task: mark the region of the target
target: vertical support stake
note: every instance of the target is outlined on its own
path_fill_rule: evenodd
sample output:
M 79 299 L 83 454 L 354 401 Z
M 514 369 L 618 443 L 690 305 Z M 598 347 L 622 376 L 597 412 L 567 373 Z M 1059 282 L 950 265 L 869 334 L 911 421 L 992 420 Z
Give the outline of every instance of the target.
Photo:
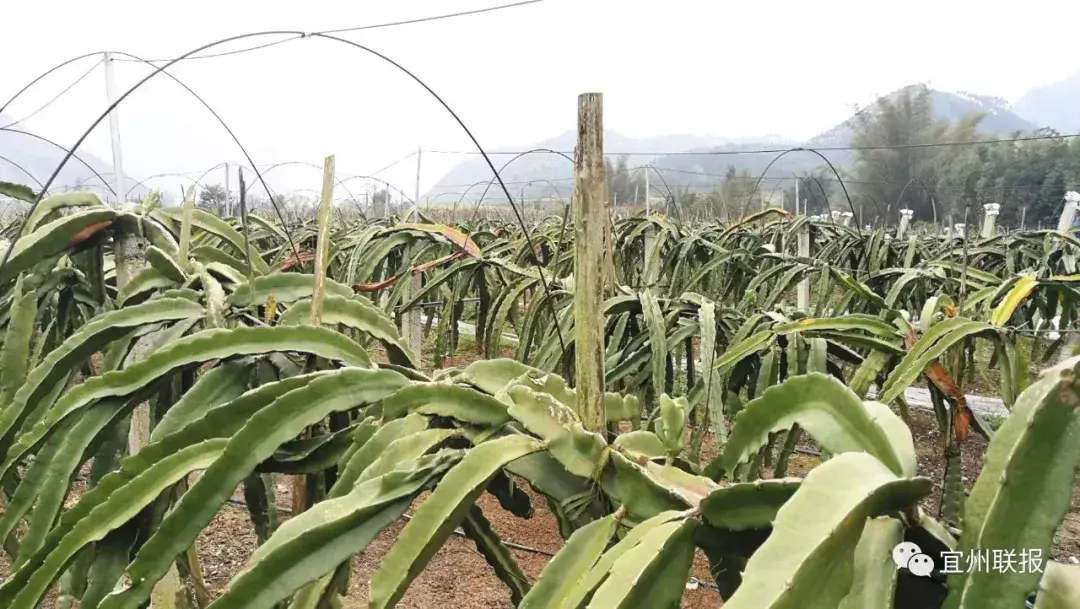
M 601 93 L 585 93 L 578 96 L 578 136 L 575 154 L 573 207 L 575 235 L 574 248 L 575 373 L 578 411 L 586 430 L 603 433 L 606 421 L 604 407 L 604 369 L 603 302 L 605 258 L 608 254 L 604 240 L 608 215 L 608 198 L 603 149 L 603 97 Z
M 122 209 L 126 198 L 126 187 L 122 159 L 119 114 L 118 107 L 114 107 L 109 114 L 109 120 L 113 166 L 114 186 L 116 193 L 118 207 Z M 116 102 L 117 94 L 113 70 L 113 59 L 110 53 L 105 53 L 104 62 L 104 71 L 106 83 L 107 100 L 110 106 Z
M 810 226 L 809 222 L 804 222 L 798 233 L 797 238 L 798 256 L 801 258 L 809 258 L 811 245 L 810 240 Z M 809 310 L 810 296 L 810 284 L 809 279 L 804 277 L 797 285 L 797 306 L 800 311 L 805 313 Z
M 334 154 L 325 158 L 321 198 L 318 213 L 316 252 L 314 272 L 314 282 L 310 315 L 310 323 L 314 326 L 320 326 L 325 288 L 325 281 L 329 241 L 330 225 L 336 160 Z
M 1000 204 L 991 203 L 982 205 L 985 213 L 981 236 L 984 239 L 988 239 L 994 235 L 996 219 L 1000 212 Z

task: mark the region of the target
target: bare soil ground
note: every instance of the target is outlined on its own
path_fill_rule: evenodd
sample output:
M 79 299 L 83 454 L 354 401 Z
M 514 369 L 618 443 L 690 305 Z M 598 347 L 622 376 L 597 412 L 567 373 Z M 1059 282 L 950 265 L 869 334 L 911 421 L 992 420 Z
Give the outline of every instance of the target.
M 469 539 L 454 534 L 413 583 L 399 606 L 410 609 L 511 607 L 510 593 Z M 213 599 L 222 593 L 230 579 L 242 570 L 257 544 L 254 530 L 239 491 L 234 495 L 235 503 L 226 504 L 199 537 L 196 544 L 209 594 Z M 555 519 L 542 498 L 533 493 L 523 484 L 532 499 L 535 512 L 531 519 L 521 519 L 503 510 L 495 499 L 486 493 L 478 503 L 502 540 L 528 549 L 510 549 L 530 582 L 534 582 L 549 559 L 563 545 Z M 916 446 L 920 474 L 928 477 L 938 485 L 934 493 L 924 501 L 923 508 L 937 516 L 943 470 L 942 440 L 932 413 L 913 409 L 910 422 Z M 367 607 L 368 582 L 405 524 L 400 521 L 384 530 L 367 549 L 353 560 L 348 596 L 343 605 L 346 609 Z M 1073 495 L 1072 507 L 1056 537 L 1052 549 L 1052 558 L 1064 561 L 1080 556 L 1080 490 Z M 681 606 L 688 608 L 720 607 L 723 601 L 711 586 L 707 562 L 699 552 L 691 575 L 705 584 L 689 583 Z M 970 489 L 979 473 L 987 442 L 973 432 L 963 446 L 964 485 Z M 790 459 L 787 475 L 802 476 L 821 462 L 817 456 L 796 452 Z M 289 517 L 287 510 L 291 503 L 291 477 L 276 476 L 277 501 L 283 521 Z M 443 365 L 461 367 L 479 358 L 469 344 Z M 705 440 L 701 456 L 707 460 L 716 456 L 716 447 L 710 435 Z M 798 447 L 810 453 L 819 448 L 804 436 Z M 0 576 L 7 576 L 9 567 L 0 552 Z M 55 590 L 42 606 L 55 607 Z
M 398 606 L 405 609 L 511 607 L 509 590 L 493 571 L 471 541 L 459 535 L 452 535 L 414 582 Z M 511 548 L 511 552 L 530 582 L 534 582 L 550 558 L 563 545 L 555 518 L 542 498 L 524 486 L 532 499 L 534 515 L 526 520 L 506 512 L 490 494 L 483 494 L 478 504 L 503 541 L 529 550 Z M 220 596 L 231 578 L 242 569 L 255 548 L 256 538 L 248 513 L 242 505 L 227 504 L 198 538 L 197 545 L 208 589 L 212 597 Z M 384 530 L 365 551 L 354 559 L 348 596 L 343 605 L 346 609 L 359 609 L 367 606 L 369 580 L 404 526 L 404 522 L 398 522 Z M 683 607 L 692 608 L 718 607 L 721 601 L 716 591 L 706 586 L 691 584 L 684 597 Z M 291 504 L 290 481 L 285 475 L 277 478 L 278 505 L 284 507 Z M 695 562 L 693 575 L 701 581 L 710 582 L 707 560 L 700 554 Z M 241 499 L 238 492 L 233 499 Z

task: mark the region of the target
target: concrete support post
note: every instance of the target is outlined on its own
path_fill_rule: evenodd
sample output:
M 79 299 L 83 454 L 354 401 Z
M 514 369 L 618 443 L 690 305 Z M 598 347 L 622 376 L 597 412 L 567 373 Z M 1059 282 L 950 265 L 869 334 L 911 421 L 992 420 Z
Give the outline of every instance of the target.
M 981 235 L 982 239 L 987 239 L 993 236 L 995 230 L 996 218 L 1000 212 L 1000 205 L 995 203 L 991 203 L 983 205 L 985 215 Z
M 901 216 L 897 233 L 897 240 L 903 239 L 904 236 L 908 228 L 914 212 L 910 209 L 900 209 Z
M 229 163 L 224 163 L 224 184 L 225 190 L 224 211 L 225 217 L 232 217 L 233 213 L 231 197 L 231 191 L 230 172 Z
M 1071 233 L 1076 219 L 1077 213 L 1080 208 L 1080 193 L 1073 191 L 1069 191 L 1065 196 L 1064 200 L 1065 204 L 1061 215 L 1059 219 L 1058 231 L 1066 234 Z M 1080 333 L 1074 331 L 1069 334 L 1062 348 L 1058 359 L 1059 363 L 1071 358 L 1080 345 Z
M 799 232 L 797 238 L 798 256 L 801 258 L 810 258 L 811 240 L 810 227 L 809 223 L 804 223 Z M 810 284 L 809 279 L 804 278 L 797 284 L 797 306 L 800 311 L 805 313 L 809 311 L 810 301 Z
M 1065 204 L 1061 215 L 1059 219 L 1058 228 L 1058 232 L 1069 232 L 1074 224 L 1076 219 L 1078 209 L 1080 209 L 1080 193 L 1071 191 L 1065 194 Z
M 109 114 L 109 119 L 113 168 L 114 187 L 117 200 L 117 205 L 122 211 L 126 198 L 126 185 L 122 159 L 119 110 L 114 107 Z M 105 53 L 104 60 L 107 99 L 110 105 L 117 102 L 118 98 L 113 69 L 113 58 L 109 53 Z
M 410 350 L 419 358 L 422 350 L 423 336 L 423 330 L 422 309 L 416 307 L 405 313 L 403 323 L 404 337 Z M 421 289 L 422 275 L 418 273 L 411 275 L 408 279 L 409 283 L 407 287 L 409 301 L 420 293 Z M 417 153 L 416 175 L 414 197 L 414 204 L 419 206 L 422 150 L 418 148 Z

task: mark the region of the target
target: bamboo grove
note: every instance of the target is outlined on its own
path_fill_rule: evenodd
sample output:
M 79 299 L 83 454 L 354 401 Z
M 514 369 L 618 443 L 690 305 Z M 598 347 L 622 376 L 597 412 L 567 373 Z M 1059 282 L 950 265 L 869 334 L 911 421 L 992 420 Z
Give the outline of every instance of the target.
M 82 192 L 49 197 L 3 236 L 9 259 L 0 270 L 0 536 L 10 573 L 0 585 L 0 607 L 31 608 L 58 589 L 58 606 L 107 609 L 140 608 L 177 572 L 174 606 L 315 608 L 337 606 L 349 585 L 350 559 L 411 508 L 411 515 L 370 580 L 369 607 L 392 607 L 458 526 L 474 542 L 519 608 L 678 607 L 696 551 L 704 553 L 726 608 L 1021 608 L 1039 589 L 1038 608 L 1071 607 L 1080 587 L 1076 568 L 1055 563 L 1040 573 L 973 573 L 923 580 L 897 569 L 887 557 L 900 540 L 916 541 L 931 557 L 950 550 L 1048 548 L 1069 504 L 1080 455 L 1077 368 L 1065 328 L 1075 326 L 1080 241 L 1052 231 L 1001 234 L 987 239 L 849 228 L 769 210 L 730 225 L 675 222 L 660 215 L 612 220 L 605 309 L 607 430 L 587 430 L 577 413 L 573 378 L 573 233 L 563 215 L 528 228 L 486 219 L 445 225 L 416 208 L 394 217 L 371 220 L 342 211 L 321 230 L 317 219 L 282 225 L 269 218 L 221 219 L 192 207 L 162 208 L 151 199 L 119 211 Z M 195 539 L 240 488 L 260 545 L 221 595 L 210 599 L 202 587 Z M 565 545 L 534 582 L 526 577 L 475 501 L 485 492 L 521 519 L 534 513 L 526 485 L 543 498 L 557 517 Z M 944 480 L 919 477 L 904 390 L 925 379 L 943 438 Z M 967 407 L 963 388 L 981 347 L 989 350 L 1009 417 L 994 425 Z M 962 442 L 970 432 L 990 439 L 982 474 L 965 497 L 960 470 Z M 281 522 L 270 475 L 297 476 L 301 512 Z M 803 437 L 821 447 L 823 461 L 802 478 L 788 475 L 789 458 Z M 424 310 L 424 350 L 404 340 L 400 324 L 415 310 Z M 471 341 L 484 358 L 459 368 L 442 365 Z M 150 422 L 138 451 L 128 450 L 140 415 Z M 794 306 L 798 282 L 810 282 L 809 310 Z M 799 232 L 811 234 L 811 256 L 796 255 Z M 34 193 L 5 184 L 6 195 L 31 201 Z M 941 508 L 930 514 L 920 503 L 936 492 Z M 133 255 L 140 263 L 133 274 L 122 268 Z

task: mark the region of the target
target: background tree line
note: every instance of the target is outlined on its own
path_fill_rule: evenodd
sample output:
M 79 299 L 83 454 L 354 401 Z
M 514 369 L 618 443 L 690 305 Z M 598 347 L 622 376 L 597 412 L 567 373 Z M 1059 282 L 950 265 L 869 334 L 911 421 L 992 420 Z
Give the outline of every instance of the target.
M 865 223 L 879 223 L 888 215 L 888 222 L 895 224 L 899 208 L 913 209 L 915 220 L 962 221 L 966 208 L 970 207 L 969 222 L 982 214 L 982 205 L 993 202 L 1001 205 L 1000 223 L 1018 227 L 1022 210 L 1026 210 L 1025 225 L 1029 227 L 1056 224 L 1065 192 L 1080 189 L 1080 140 L 1057 139 L 954 146 L 926 146 L 942 142 L 959 143 L 1000 139 L 978 130 L 987 113 L 974 113 L 954 122 L 934 119 L 930 92 L 926 87 L 910 87 L 893 99 L 884 98 L 855 116 L 853 145 L 858 148 L 849 171 L 849 189 L 855 192 Z M 1049 128 L 1031 133 L 1014 133 L 1007 139 L 1060 135 Z M 864 149 L 883 146 L 902 146 L 888 149 Z
M 1022 212 L 1027 228 L 1056 225 L 1066 191 L 1080 190 L 1080 138 L 1009 142 L 994 142 L 1002 138 L 979 130 L 986 113 L 973 113 L 954 121 L 934 118 L 931 91 L 925 87 L 909 87 L 858 112 L 849 124 L 854 152 L 838 168 L 852 202 L 850 206 L 836 176 L 826 166 L 780 178 L 774 170 L 754 188 L 760 176 L 730 165 L 724 176 L 710 185 L 699 180 L 694 190 L 685 189 L 678 198 L 682 210 L 691 214 L 724 220 L 759 210 L 763 205 L 782 206 L 793 212 L 796 181 L 800 200 L 810 215 L 852 210 L 864 225 L 897 224 L 900 209 L 913 209 L 916 221 L 960 222 L 969 208 L 969 223 L 982 215 L 982 204 L 1001 204 L 1000 224 L 1018 228 Z M 1029 133 L 1015 133 L 1004 139 L 1056 136 L 1060 134 L 1049 128 Z M 943 142 L 960 145 L 937 146 Z

